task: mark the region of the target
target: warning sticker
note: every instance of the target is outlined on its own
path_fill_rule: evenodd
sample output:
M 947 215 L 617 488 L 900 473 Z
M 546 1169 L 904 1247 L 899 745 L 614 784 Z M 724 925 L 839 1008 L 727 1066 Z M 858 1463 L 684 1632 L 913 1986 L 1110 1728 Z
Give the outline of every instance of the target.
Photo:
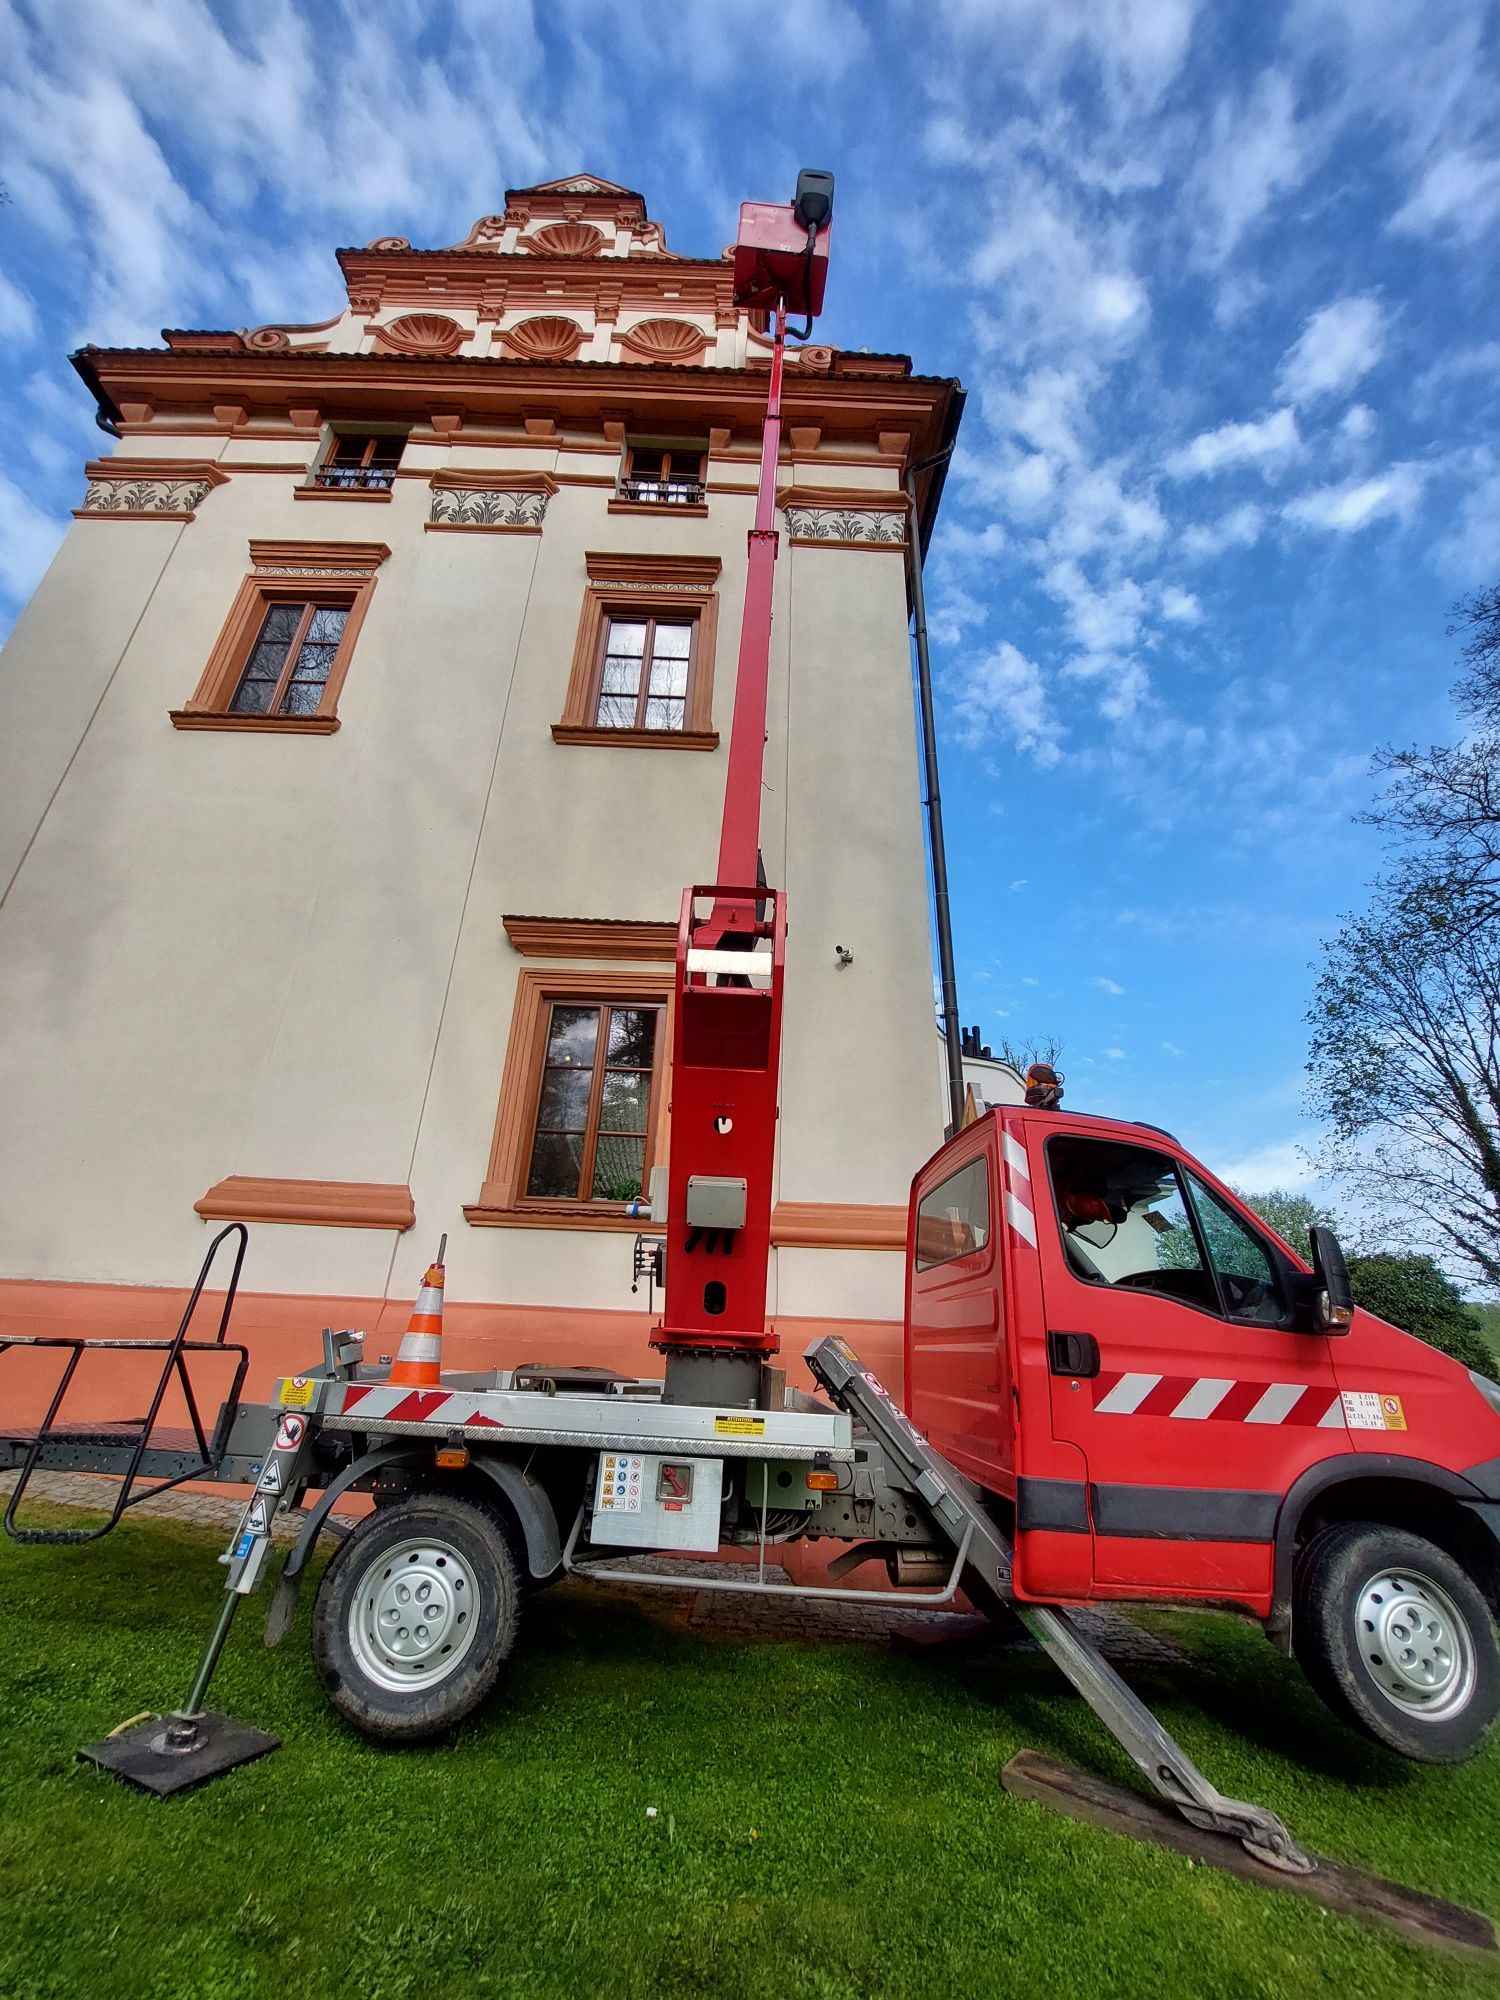
M 601 1511 L 640 1513 L 642 1506 L 642 1483 L 644 1457 L 627 1454 L 604 1454 L 600 1463 L 597 1505 Z
M 282 1451 L 294 1450 L 302 1441 L 306 1427 L 305 1420 L 300 1416 L 288 1413 L 281 1419 L 278 1429 L 274 1449 Z
M 733 1437 L 739 1436 L 756 1437 L 764 1435 L 766 1426 L 764 1418 L 750 1415 L 737 1416 L 719 1415 L 714 1420 L 714 1435 Z
M 253 1535 L 267 1533 L 269 1526 L 269 1508 L 267 1500 L 263 1498 L 256 1498 L 252 1503 L 246 1521 L 246 1532 Z
M 1352 1430 L 1370 1430 L 1407 1431 L 1408 1425 L 1400 1396 L 1371 1392 L 1346 1392 L 1341 1393 L 1345 1423 Z
M 311 1407 L 315 1396 L 317 1383 L 315 1378 L 283 1378 L 279 1384 L 278 1401 L 281 1406 L 306 1409 Z
M 272 1494 L 280 1494 L 283 1484 L 280 1462 L 273 1456 L 266 1464 L 258 1483 L 257 1491 Z

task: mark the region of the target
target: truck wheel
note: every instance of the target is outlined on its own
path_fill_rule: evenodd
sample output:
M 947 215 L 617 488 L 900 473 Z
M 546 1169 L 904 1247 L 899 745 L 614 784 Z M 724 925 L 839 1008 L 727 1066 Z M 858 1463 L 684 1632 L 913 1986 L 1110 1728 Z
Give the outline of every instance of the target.
M 1358 1522 L 1332 1525 L 1318 1533 L 1301 1553 L 1293 1582 L 1293 1645 L 1307 1678 L 1334 1713 L 1383 1746 L 1422 1763 L 1457 1763 L 1473 1755 L 1500 1705 L 1500 1655 L 1490 1611 L 1474 1582 L 1451 1556 L 1422 1537 L 1380 1525 Z
M 385 1742 L 412 1742 L 440 1734 L 470 1715 L 490 1693 L 516 1641 L 521 1601 L 518 1571 L 502 1518 L 493 1506 L 442 1493 L 416 1494 L 367 1516 L 332 1557 L 323 1575 L 314 1610 L 311 1647 L 319 1677 L 334 1707 L 363 1734 Z

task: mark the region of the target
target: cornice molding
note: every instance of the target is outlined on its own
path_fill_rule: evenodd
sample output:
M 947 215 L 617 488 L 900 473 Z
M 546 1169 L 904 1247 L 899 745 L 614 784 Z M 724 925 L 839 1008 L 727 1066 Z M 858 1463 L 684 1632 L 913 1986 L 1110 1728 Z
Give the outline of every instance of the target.
M 416 1215 L 410 1188 L 403 1184 L 376 1184 L 297 1180 L 234 1175 L 215 1184 L 192 1206 L 205 1219 L 255 1221 L 295 1225 L 394 1230 L 401 1233 L 412 1226 Z
M 614 586 L 648 586 L 654 589 L 683 588 L 694 590 L 712 590 L 723 568 L 720 558 L 711 556 L 669 555 L 644 551 L 633 553 L 587 551 L 584 557 L 589 581 Z
M 666 921 L 504 915 L 501 920 L 511 945 L 521 955 L 530 957 L 619 961 L 675 961 L 677 925 Z
M 88 483 L 82 507 L 73 510 L 75 518 L 105 517 L 191 519 L 198 505 L 214 487 L 227 483 L 228 476 L 215 462 L 124 456 L 88 462 L 85 470 Z
M 372 573 L 391 555 L 390 547 L 384 543 L 325 541 L 270 541 L 250 539 L 249 551 L 253 567 L 258 571 L 308 570 L 317 573 Z M 328 565 L 337 565 L 336 571 L 327 569 Z
M 429 483 L 435 490 L 446 489 L 484 491 L 527 491 L 552 496 L 559 490 L 559 481 L 550 472 L 519 470 L 510 471 L 481 468 L 441 468 L 431 473 Z
M 771 1242 L 779 1246 L 794 1247 L 905 1252 L 907 1211 L 903 1205 L 802 1202 L 776 1202 L 771 1217 Z

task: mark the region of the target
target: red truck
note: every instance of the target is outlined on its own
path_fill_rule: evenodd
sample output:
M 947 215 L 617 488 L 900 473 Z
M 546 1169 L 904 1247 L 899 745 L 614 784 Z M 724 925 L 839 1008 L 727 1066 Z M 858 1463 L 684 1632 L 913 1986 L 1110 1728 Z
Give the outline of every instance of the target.
M 958 1133 L 916 1175 L 910 1205 L 905 1394 L 908 1416 L 950 1461 L 1014 1513 L 1014 1598 L 1024 1602 L 1148 1601 L 1237 1607 L 1263 1622 L 1338 1715 L 1388 1747 L 1424 1761 L 1453 1761 L 1471 1754 L 1500 1704 L 1500 1665 L 1493 1620 L 1500 1607 L 1500 1386 L 1349 1302 L 1341 1256 L 1325 1230 L 1312 1247 L 1329 1268 L 1315 1271 L 1169 1136 L 1153 1127 L 1056 1110 L 1004 1107 Z

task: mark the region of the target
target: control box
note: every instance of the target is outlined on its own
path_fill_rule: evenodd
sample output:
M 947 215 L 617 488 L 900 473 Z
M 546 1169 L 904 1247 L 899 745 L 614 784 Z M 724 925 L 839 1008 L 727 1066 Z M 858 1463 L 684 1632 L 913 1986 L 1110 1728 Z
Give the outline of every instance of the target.
M 589 1540 L 596 1545 L 627 1548 L 713 1552 L 720 1544 L 723 1461 L 718 1458 L 694 1458 L 611 1451 L 599 1455 Z

